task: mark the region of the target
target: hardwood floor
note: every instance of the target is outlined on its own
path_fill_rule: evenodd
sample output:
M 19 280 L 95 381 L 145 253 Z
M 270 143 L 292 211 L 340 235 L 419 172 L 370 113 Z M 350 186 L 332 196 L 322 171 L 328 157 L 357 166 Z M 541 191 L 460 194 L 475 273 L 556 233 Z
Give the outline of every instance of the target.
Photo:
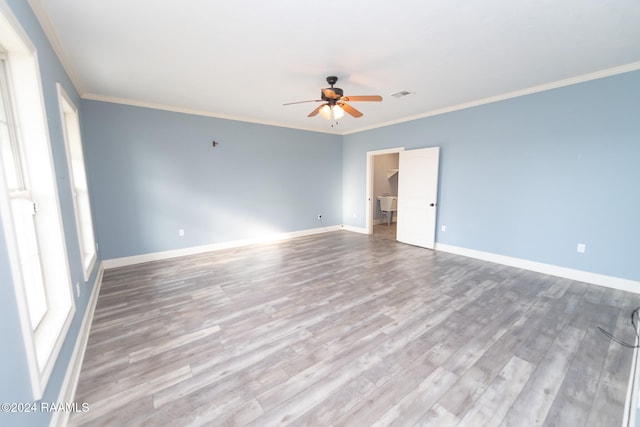
M 633 351 L 612 342 L 596 329 L 598 325 L 631 343 L 634 339 L 629 313 L 640 304 L 640 296 L 402 244 L 392 240 L 346 232 L 335 232 L 274 243 L 106 270 L 75 399 L 90 404 L 90 411 L 71 415 L 70 426 L 230 425 L 363 426 L 374 425 L 495 426 L 616 426 L 621 424 Z
M 374 225 L 373 229 L 373 233 L 372 237 L 379 239 L 385 239 L 396 240 L 397 230 L 397 223 L 394 222 L 388 225 L 386 223 L 382 224 Z

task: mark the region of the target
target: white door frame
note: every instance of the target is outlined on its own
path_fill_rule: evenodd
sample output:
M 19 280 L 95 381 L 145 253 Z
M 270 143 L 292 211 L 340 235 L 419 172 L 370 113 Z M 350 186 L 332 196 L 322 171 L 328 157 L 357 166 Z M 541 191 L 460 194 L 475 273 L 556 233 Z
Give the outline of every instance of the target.
M 398 153 L 406 149 L 403 147 L 398 147 L 381 150 L 368 151 L 366 161 L 366 191 L 365 198 L 366 208 L 365 212 L 366 222 L 366 234 L 373 234 L 373 217 L 375 210 L 374 208 L 375 198 L 373 194 L 374 172 L 374 156 L 385 154 Z

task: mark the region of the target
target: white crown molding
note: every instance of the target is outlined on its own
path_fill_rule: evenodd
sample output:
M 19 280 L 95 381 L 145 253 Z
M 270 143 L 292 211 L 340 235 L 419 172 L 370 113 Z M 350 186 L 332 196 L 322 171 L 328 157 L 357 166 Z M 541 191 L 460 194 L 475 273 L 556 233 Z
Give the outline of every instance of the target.
M 223 119 L 285 128 L 330 134 L 341 135 L 339 132 L 328 130 L 327 131 L 310 128 L 289 125 L 277 122 L 258 120 L 247 117 L 216 113 L 204 110 L 193 109 L 162 104 L 123 98 L 113 97 L 90 93 L 82 93 L 81 96 L 84 99 L 125 105 L 166 111 L 194 115 Z
M 27 0 L 44 31 L 58 58 L 80 96 L 85 99 L 182 113 L 280 127 L 343 136 L 443 114 L 514 98 L 594 80 L 628 72 L 640 70 L 640 61 L 635 62 L 540 85 L 438 109 L 429 111 L 419 114 L 341 132 L 337 129 L 320 130 L 302 126 L 294 126 L 272 121 L 258 120 L 247 117 L 231 115 L 169 105 L 115 97 L 85 92 L 77 74 L 68 61 L 55 30 L 41 0 Z
M 343 132 L 336 130 L 321 130 L 304 127 L 287 125 L 277 122 L 257 120 L 246 117 L 215 113 L 209 111 L 193 109 L 161 104 L 89 93 L 81 93 L 81 97 L 85 99 L 167 111 L 188 114 L 245 122 L 267 125 L 342 136 L 361 132 L 434 116 L 519 97 L 590 81 L 625 73 L 640 70 L 640 61 L 565 79 L 502 94 L 430 111 L 423 113 Z
M 344 132 L 342 135 L 347 135 L 415 120 L 461 110 L 474 107 L 523 96 L 581 83 L 625 73 L 640 70 L 640 61 L 628 64 L 557 81 L 489 97 L 427 112 L 366 127 L 363 127 Z
M 440 243 L 436 243 L 435 250 L 441 251 L 499 264 L 573 280 L 638 294 L 640 293 L 640 281 L 637 281 L 579 270 L 548 264 L 481 251 Z
M 83 92 L 82 86 L 80 83 L 80 79 L 72 66 L 71 68 L 70 62 L 65 54 L 53 25 L 43 5 L 43 1 L 31 0 L 27 0 L 29 5 L 40 24 L 51 46 L 58 58 L 58 59 L 69 78 L 75 89 L 79 94 Z

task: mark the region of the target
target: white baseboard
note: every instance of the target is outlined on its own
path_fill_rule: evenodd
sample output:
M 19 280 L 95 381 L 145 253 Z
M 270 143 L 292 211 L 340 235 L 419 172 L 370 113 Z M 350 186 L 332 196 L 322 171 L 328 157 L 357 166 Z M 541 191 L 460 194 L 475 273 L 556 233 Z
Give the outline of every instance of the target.
M 102 283 L 104 269 L 101 264 L 99 269 L 86 310 L 84 314 L 80 329 L 66 373 L 58 396 L 57 403 L 65 404 L 74 402 L 74 399 L 83 361 L 93 319 L 98 297 Z M 70 413 L 66 411 L 55 411 L 50 422 L 50 427 L 63 427 L 67 425 Z M 77 405 L 80 406 L 82 402 Z
M 640 293 L 640 282 L 632 280 L 573 269 L 517 258 L 511 257 L 440 243 L 435 243 L 435 250 L 446 252 L 514 267 L 582 282 L 634 293 Z
M 347 225 L 343 225 L 342 228 L 343 230 L 357 233 L 364 234 L 369 234 L 366 228 L 351 226 Z
M 435 250 L 451 253 L 546 274 L 634 293 L 640 293 L 640 281 L 637 281 L 579 270 L 486 252 L 440 243 L 435 243 Z M 347 225 L 338 225 L 292 232 L 273 234 L 250 239 L 239 240 L 146 254 L 103 260 L 103 267 L 106 269 L 137 264 L 145 262 L 161 260 L 202 253 L 234 248 L 251 245 L 275 242 L 305 236 L 341 230 L 363 234 L 368 234 L 366 228 Z
M 337 225 L 305 230 L 267 235 L 254 238 L 197 246 L 180 249 L 138 255 L 126 257 L 103 260 L 103 265 L 105 269 L 133 265 L 146 262 L 155 261 L 209 252 L 235 248 L 257 244 L 263 244 L 286 240 L 293 238 L 306 236 L 341 230 L 343 226 Z
M 622 427 L 636 427 L 636 418 L 638 410 L 640 406 L 638 400 L 638 394 L 640 385 L 638 371 L 638 357 L 639 359 L 638 344 L 639 340 L 636 337 L 635 344 L 633 351 L 632 361 L 630 371 L 629 380 L 625 402 L 623 417 Z M 638 328 L 636 328 L 636 334 L 638 334 Z

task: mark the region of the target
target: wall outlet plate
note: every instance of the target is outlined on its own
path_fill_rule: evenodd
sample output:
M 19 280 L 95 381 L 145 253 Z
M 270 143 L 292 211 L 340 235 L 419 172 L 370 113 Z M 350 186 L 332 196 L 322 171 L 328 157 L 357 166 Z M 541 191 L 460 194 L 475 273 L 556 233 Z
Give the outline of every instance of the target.
M 585 253 L 586 249 L 586 244 L 582 243 L 578 243 L 577 246 L 577 252 L 580 253 Z

